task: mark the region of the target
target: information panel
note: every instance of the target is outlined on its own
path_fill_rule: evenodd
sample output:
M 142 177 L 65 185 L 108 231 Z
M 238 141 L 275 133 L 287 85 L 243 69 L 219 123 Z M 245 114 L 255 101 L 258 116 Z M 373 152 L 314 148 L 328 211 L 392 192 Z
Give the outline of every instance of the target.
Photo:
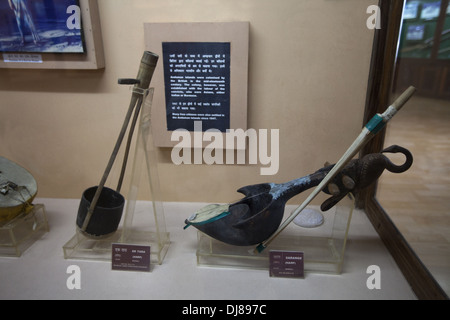
M 166 107 L 167 130 L 172 131 L 180 128 L 194 131 L 194 121 L 202 121 L 202 130 L 217 129 L 223 132 L 230 128 L 230 42 L 162 42 Z
M 225 22 L 144 23 L 145 49 L 158 54 L 159 58 L 152 80 L 151 86 L 155 88 L 152 102 L 151 125 L 154 145 L 158 147 L 174 147 L 182 143 L 189 144 L 196 139 L 195 148 L 210 146 L 211 141 L 207 139 L 198 140 L 199 136 L 195 131 L 216 130 L 214 138 L 221 136 L 223 141 L 234 139 L 233 130 L 247 130 L 249 31 L 249 21 Z M 247 144 L 223 143 L 221 148 L 226 149 L 245 150 Z M 177 129 L 185 130 L 182 142 L 177 134 Z

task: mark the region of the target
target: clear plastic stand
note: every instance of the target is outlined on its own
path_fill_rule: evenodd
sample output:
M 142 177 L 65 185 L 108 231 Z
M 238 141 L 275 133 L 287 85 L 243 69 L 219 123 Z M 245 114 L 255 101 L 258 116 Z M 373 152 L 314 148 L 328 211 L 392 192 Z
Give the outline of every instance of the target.
M 43 236 L 49 229 L 44 204 L 35 204 L 29 213 L 24 213 L 26 212 L 21 213 L 16 217 L 10 221 L 0 226 L 0 256 L 19 257 L 27 249 Z
M 112 244 L 116 243 L 151 246 L 151 263 L 163 264 L 162 263 L 170 245 L 169 233 L 166 231 L 165 218 L 160 192 L 159 178 L 157 168 L 157 155 L 154 147 L 151 129 L 151 107 L 154 89 L 150 88 L 144 95 L 136 144 L 131 183 L 125 210 L 122 226 L 110 237 L 100 240 L 88 238 L 76 229 L 76 233 L 63 247 L 65 259 L 90 259 L 111 261 Z M 139 188 L 144 168 L 147 172 L 152 201 L 137 201 Z
M 324 223 L 318 227 L 310 228 L 301 227 L 292 223 L 287 226 L 261 254 L 252 253 L 256 246 L 242 247 L 229 245 L 211 238 L 198 230 L 197 264 L 201 266 L 234 268 L 257 269 L 269 270 L 269 254 L 271 250 L 292 251 L 299 251 L 304 253 L 304 272 L 341 274 L 347 237 L 355 201 L 353 195 L 349 194 L 335 207 L 324 213 Z M 321 209 L 311 206 L 311 208 L 319 210 Z

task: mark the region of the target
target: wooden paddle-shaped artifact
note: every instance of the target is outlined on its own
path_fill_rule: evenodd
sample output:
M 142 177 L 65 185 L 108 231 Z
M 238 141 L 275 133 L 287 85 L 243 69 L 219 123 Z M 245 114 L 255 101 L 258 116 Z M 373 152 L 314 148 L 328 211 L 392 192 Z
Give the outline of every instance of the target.
M 272 234 L 268 239 L 262 242 L 255 248 L 254 252 L 259 253 L 263 251 L 296 217 L 327 185 L 352 159 L 370 139 L 372 139 L 385 125 L 404 105 L 411 97 L 415 93 L 416 89 L 411 86 L 397 98 L 395 102 L 390 106 L 386 110 L 383 114 L 376 114 L 365 126 L 360 134 L 339 160 L 320 183 L 300 206 L 295 209 L 291 214 L 280 226 L 277 231 Z

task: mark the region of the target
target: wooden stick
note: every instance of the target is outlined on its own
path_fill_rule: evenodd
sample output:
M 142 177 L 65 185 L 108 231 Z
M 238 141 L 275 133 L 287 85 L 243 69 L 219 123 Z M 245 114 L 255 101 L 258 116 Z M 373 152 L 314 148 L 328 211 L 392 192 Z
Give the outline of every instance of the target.
M 134 111 L 133 120 L 131 121 L 131 125 L 129 130 L 127 142 L 124 154 L 122 166 L 119 178 L 117 188 L 116 186 L 116 191 L 120 193 L 120 192 L 124 177 L 128 159 L 129 152 L 132 140 L 133 135 L 135 128 L 139 115 L 143 98 L 144 97 L 139 97 L 138 100 L 137 104 Z
M 141 60 L 136 82 L 135 87 L 136 91 L 133 92 L 129 107 L 116 143 L 106 168 L 92 200 L 84 221 L 81 230 L 85 232 L 89 223 L 103 188 L 112 167 L 121 145 L 135 106 L 137 101 L 141 98 L 141 94 L 137 92 L 137 89 L 148 89 L 152 77 L 158 60 L 158 55 L 148 51 L 145 51 Z
M 411 97 L 417 89 L 411 86 L 390 106 L 386 110 L 383 114 L 377 114 L 367 123 L 360 134 L 356 139 L 321 182 L 300 206 L 296 208 L 271 237 L 259 244 L 254 251 L 259 253 L 263 251 L 294 219 L 322 190 L 352 159 L 368 141 L 380 131 L 385 125 L 404 105 Z
M 114 162 L 119 150 L 127 128 L 137 100 L 137 97 L 132 97 L 127 113 L 117 140 L 114 148 L 99 184 L 92 200 L 86 216 L 81 229 L 82 231 L 86 231 L 86 229 L 89 223 L 103 188 Z

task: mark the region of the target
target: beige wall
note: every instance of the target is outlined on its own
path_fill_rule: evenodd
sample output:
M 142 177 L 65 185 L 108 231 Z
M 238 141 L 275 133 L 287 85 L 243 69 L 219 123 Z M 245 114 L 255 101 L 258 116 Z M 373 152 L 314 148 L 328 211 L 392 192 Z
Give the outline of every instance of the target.
M 117 85 L 117 77 L 134 77 L 145 46 L 143 24 L 147 22 L 250 21 L 248 129 L 280 129 L 280 167 L 276 176 L 260 176 L 260 165 L 173 165 L 170 158 L 170 149 L 159 149 L 159 172 L 163 197 L 167 201 L 227 202 L 241 197 L 234 191 L 241 186 L 262 182 L 282 182 L 308 174 L 322 166 L 325 161 L 335 162 L 361 130 L 373 35 L 373 31 L 366 28 L 367 7 L 378 2 L 373 0 L 195 0 L 98 0 L 107 68 L 98 71 L 28 70 L 0 69 L 0 155 L 15 161 L 27 168 L 34 174 L 39 186 L 38 197 L 79 198 L 83 190 L 98 183 L 109 158 L 130 99 L 129 87 Z M 114 187 L 117 182 L 119 159 L 106 185 Z M 147 188 L 143 188 L 140 198 L 148 198 Z M 127 183 L 122 189 L 126 195 Z

